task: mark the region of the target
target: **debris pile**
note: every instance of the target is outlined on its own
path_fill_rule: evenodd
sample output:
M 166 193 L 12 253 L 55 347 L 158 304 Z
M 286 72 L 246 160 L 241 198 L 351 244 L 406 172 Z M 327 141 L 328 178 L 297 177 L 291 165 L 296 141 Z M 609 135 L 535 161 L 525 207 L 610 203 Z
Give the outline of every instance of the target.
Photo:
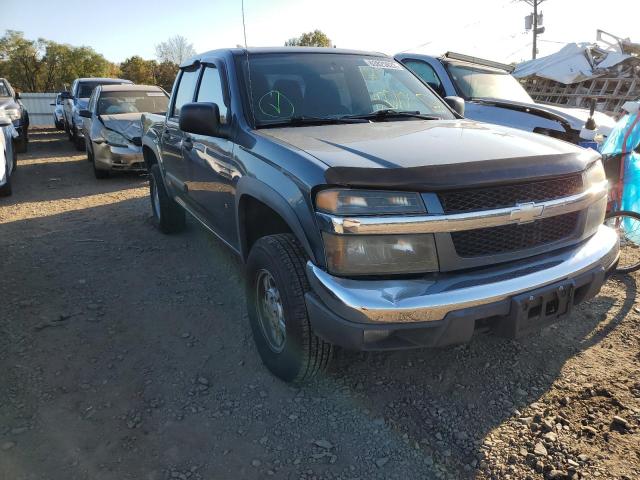
M 632 42 L 628 39 L 623 39 L 599 30 L 596 43 L 570 43 L 554 54 L 519 64 L 513 73 L 515 77 L 520 79 L 525 88 L 536 101 L 560 105 L 587 108 L 591 100 L 596 98 L 597 110 L 612 115 L 619 115 L 623 104 L 640 98 L 640 44 Z

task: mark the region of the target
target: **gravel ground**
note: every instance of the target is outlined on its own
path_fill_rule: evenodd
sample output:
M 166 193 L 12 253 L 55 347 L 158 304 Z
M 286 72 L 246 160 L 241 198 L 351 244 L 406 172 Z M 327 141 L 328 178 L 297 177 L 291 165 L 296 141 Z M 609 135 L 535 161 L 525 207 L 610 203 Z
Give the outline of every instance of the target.
M 151 224 L 145 176 L 124 175 L 96 181 L 88 163 L 61 134 L 43 130 L 33 134 L 29 154 L 21 156 L 12 197 L 0 199 L 0 418 L 0 480 L 41 479 L 253 479 L 270 477 L 287 479 L 574 478 L 640 478 L 640 304 L 636 303 L 636 275 L 610 279 L 599 297 L 581 307 L 568 319 L 518 343 L 482 334 L 463 347 L 384 354 L 342 353 L 329 373 L 300 389 L 275 380 L 260 364 L 244 314 L 240 263 L 192 220 L 184 234 L 164 237 Z

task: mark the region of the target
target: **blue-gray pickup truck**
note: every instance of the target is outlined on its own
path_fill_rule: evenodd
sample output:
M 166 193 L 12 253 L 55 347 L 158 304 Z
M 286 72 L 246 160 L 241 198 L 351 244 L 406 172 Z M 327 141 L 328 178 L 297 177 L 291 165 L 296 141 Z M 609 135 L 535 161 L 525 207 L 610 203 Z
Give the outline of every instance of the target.
M 239 256 L 245 265 L 248 316 L 258 350 L 266 366 L 283 380 L 300 382 L 326 368 L 337 346 L 357 350 L 385 350 L 467 343 L 477 330 L 490 330 L 513 339 L 568 315 L 575 305 L 596 295 L 618 258 L 619 243 L 616 232 L 602 225 L 607 201 L 607 184 L 599 154 L 564 142 L 520 130 L 466 120 L 396 60 L 381 54 L 345 50 L 292 47 L 272 49 L 228 49 L 209 51 L 181 64 L 166 115 L 143 116 L 143 155 L 150 173 L 150 197 L 154 221 L 162 232 L 173 233 L 184 228 L 186 211 Z

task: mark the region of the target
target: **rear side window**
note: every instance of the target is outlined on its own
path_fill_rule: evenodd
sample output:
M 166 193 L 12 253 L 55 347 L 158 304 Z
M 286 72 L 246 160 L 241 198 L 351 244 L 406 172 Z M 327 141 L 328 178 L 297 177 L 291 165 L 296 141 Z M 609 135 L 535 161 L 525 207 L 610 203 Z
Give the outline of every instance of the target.
M 171 117 L 179 117 L 181 107 L 184 105 L 193 101 L 199 70 L 197 69 L 191 71 L 185 70 L 182 73 L 176 93 L 175 100 Z
M 447 96 L 441 81 L 432 66 L 425 62 L 420 60 L 407 60 L 402 63 L 422 80 L 426 83 L 442 97 Z
M 197 97 L 197 102 L 206 102 L 215 103 L 218 105 L 220 113 L 220 120 L 223 124 L 227 122 L 227 108 L 224 102 L 224 97 L 221 79 L 219 71 L 217 68 L 208 66 L 204 70 Z

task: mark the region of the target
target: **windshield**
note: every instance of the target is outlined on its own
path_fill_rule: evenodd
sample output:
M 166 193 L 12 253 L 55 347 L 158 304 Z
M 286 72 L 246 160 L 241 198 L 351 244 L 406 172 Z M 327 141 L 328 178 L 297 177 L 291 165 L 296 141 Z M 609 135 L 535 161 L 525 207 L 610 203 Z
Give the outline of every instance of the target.
M 469 98 L 491 98 L 507 100 L 528 103 L 533 103 L 532 99 L 519 82 L 507 72 L 474 67 L 457 65 L 449 63 L 447 67 L 454 82 L 464 97 Z
M 321 118 L 337 118 L 353 115 L 364 115 L 381 110 L 391 109 L 414 112 L 446 119 L 455 118 L 446 105 L 412 74 L 401 65 L 389 58 L 364 56 L 355 54 L 293 53 L 288 52 L 280 54 L 255 54 L 250 57 L 250 84 L 249 102 L 254 113 L 257 126 L 266 126 L 281 123 L 296 117 Z M 237 59 L 239 70 L 244 71 L 245 85 L 249 85 L 246 68 L 246 57 L 240 55 Z M 394 118 L 392 120 L 404 120 L 408 118 Z
M 9 91 L 4 82 L 2 81 L 0 81 L 0 97 L 4 97 L 11 96 Z
M 97 112 L 100 115 L 107 115 L 131 113 L 166 113 L 168 104 L 168 97 L 164 92 L 155 90 L 151 91 L 141 91 L 136 91 L 102 92 L 98 101 Z
M 89 98 L 91 95 L 95 87 L 101 85 L 116 85 L 122 83 L 114 82 L 103 82 L 96 81 L 92 82 L 83 82 L 78 85 L 78 91 L 76 95 L 77 98 Z

